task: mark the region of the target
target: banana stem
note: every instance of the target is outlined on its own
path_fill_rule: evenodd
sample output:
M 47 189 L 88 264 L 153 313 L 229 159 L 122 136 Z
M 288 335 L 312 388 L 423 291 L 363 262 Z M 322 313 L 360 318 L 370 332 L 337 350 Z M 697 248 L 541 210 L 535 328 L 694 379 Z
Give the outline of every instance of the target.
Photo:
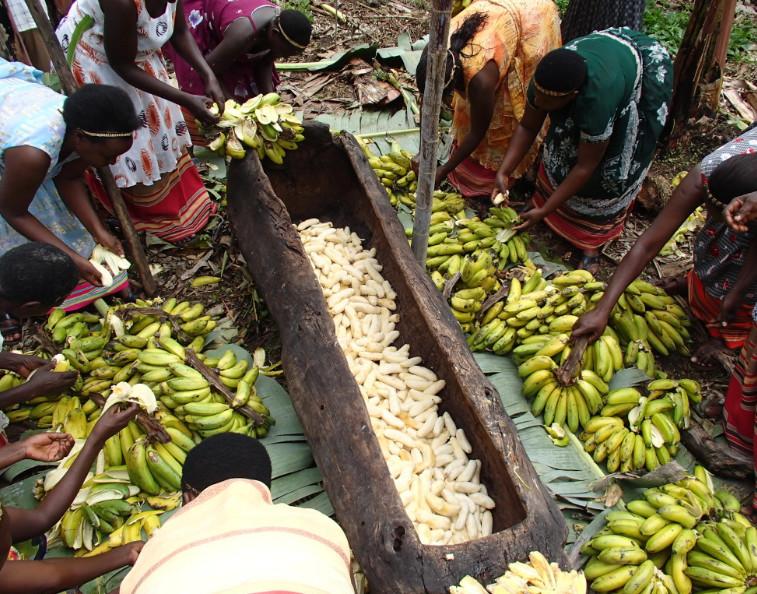
M 186 362 L 192 367 L 202 374 L 204 377 L 213 387 L 217 391 L 225 398 L 230 406 L 233 401 L 235 396 L 220 379 L 217 374 L 200 360 L 190 347 L 186 351 Z M 251 419 L 256 427 L 264 425 L 264 418 L 247 405 L 234 409 Z
M 582 337 L 576 340 L 566 361 L 555 373 L 556 380 L 564 386 L 571 385 L 576 377 L 584 354 L 588 346 L 588 338 Z

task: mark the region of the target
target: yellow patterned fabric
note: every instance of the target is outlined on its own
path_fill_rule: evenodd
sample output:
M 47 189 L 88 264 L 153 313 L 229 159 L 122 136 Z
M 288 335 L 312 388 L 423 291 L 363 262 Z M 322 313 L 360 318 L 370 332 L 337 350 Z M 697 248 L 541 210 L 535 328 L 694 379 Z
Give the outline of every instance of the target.
M 495 170 L 501 164 L 511 138 L 525 110 L 528 85 L 539 62 L 545 54 L 561 46 L 559 13 L 553 0 L 477 0 L 451 20 L 451 32 L 456 31 L 472 14 L 481 13 L 487 16 L 486 21 L 460 54 L 466 88 L 475 75 L 479 73 L 489 61 L 495 62 L 499 70 L 499 79 L 492 121 L 485 137 L 471 156 L 483 166 Z M 453 126 L 457 145 L 468 133 L 471 125 L 470 106 L 466 98 L 456 93 L 453 102 Z M 545 130 L 544 130 L 512 176 L 518 178 L 531 166 L 539 149 Z

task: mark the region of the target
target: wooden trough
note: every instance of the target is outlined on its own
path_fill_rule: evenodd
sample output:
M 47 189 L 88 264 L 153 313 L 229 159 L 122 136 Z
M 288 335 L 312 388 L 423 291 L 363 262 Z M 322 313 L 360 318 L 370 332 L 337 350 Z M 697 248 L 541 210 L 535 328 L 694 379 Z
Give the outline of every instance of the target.
M 243 255 L 281 333 L 283 364 L 292 401 L 302 423 L 338 518 L 375 594 L 446 594 L 449 587 L 468 573 L 487 582 L 502 574 L 510 561 L 526 558 L 530 550 L 540 550 L 552 560 L 561 561 L 566 529 L 563 517 L 539 480 L 496 393 L 473 359 L 458 325 L 440 294 L 414 259 L 401 226 L 384 191 L 354 138 L 346 133 L 333 137 L 326 126 L 309 124 L 299 150 L 288 153 L 284 166 L 263 168 L 254 151 L 231 166 L 228 182 L 229 215 Z M 385 276 L 397 293 L 400 339 L 394 344 L 410 343 L 412 352 L 447 382 L 440 409 L 449 412 L 471 441 L 474 457 L 482 461 L 481 479 L 496 503 L 493 535 L 463 544 L 447 546 L 422 546 L 402 504 L 372 429 L 367 409 L 340 347 L 321 290 L 293 223 L 313 217 L 355 230 L 368 248 L 375 248 Z

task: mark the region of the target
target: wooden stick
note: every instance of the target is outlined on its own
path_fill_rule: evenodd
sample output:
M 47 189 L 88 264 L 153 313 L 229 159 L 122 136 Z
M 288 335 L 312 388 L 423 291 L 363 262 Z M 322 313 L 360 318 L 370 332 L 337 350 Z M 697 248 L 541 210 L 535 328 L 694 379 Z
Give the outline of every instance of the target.
M 120 224 L 123 232 L 130 257 L 136 267 L 144 292 L 149 296 L 155 295 L 157 291 L 157 286 L 148 265 L 146 256 L 130 218 L 123 198 L 108 167 L 98 168 L 98 175 L 102 181 Z M 26 0 L 26 3 L 49 52 L 55 70 L 60 80 L 62 89 L 66 95 L 72 94 L 78 86 L 69 68 L 63 51 L 54 32 L 51 24 L 38 0 Z
M 428 46 L 428 63 L 421 121 L 420 162 L 416 195 L 416 208 L 413 228 L 412 251 L 418 263 L 425 267 L 432 198 L 436 173 L 436 156 L 438 140 L 439 116 L 441 109 L 450 22 L 451 0 L 432 0 L 430 35 Z
M 566 386 L 573 384 L 580 368 L 580 365 L 589 342 L 586 337 L 581 337 L 576 340 L 564 365 L 555 371 L 555 377 L 561 385 Z

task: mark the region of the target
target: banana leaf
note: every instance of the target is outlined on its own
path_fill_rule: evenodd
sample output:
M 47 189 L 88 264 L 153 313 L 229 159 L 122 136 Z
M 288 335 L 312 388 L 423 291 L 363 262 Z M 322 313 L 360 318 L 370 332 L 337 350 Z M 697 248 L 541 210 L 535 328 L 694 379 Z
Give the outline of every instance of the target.
M 517 372 L 517 367 L 509 358 L 486 353 L 476 353 L 475 357 L 481 368 L 498 391 L 503 407 L 514 423 L 523 446 L 544 485 L 553 495 L 563 512 L 576 511 L 589 516 L 603 511 L 602 493 L 595 492 L 595 483 L 605 475 L 602 471 L 585 452 L 577 439 L 571 439 L 567 447 L 557 447 L 544 430 L 541 420 L 531 415 L 529 402 L 521 395 L 522 382 Z

